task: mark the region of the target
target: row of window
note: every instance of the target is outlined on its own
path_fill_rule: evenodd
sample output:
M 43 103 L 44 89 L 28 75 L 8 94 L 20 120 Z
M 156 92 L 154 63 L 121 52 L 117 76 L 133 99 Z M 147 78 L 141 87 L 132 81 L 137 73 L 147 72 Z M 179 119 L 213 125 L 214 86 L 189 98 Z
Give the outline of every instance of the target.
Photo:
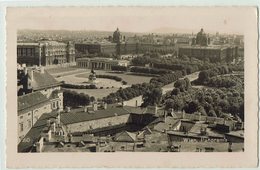
M 22 49 L 17 49 L 17 55 L 19 56 L 24 55 L 22 56 L 28 55 L 26 56 L 31 56 L 35 54 L 35 49 L 33 48 L 20 48 Z
M 19 126 L 19 131 L 22 132 L 23 132 L 25 127 L 24 128 L 24 123 L 20 123 Z M 27 125 L 28 129 L 31 128 L 32 124 L 32 121 L 31 120 L 27 120 Z

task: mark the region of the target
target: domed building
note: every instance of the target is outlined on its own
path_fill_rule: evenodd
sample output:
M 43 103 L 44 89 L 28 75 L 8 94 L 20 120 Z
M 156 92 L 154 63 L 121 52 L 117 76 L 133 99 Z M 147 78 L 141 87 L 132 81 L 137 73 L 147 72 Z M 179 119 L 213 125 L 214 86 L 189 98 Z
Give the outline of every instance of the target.
M 113 34 L 113 42 L 115 43 L 119 43 L 121 39 L 121 35 L 119 29 L 117 28 L 115 32 Z
M 203 29 L 202 28 L 192 40 L 192 45 L 184 45 L 179 47 L 178 51 L 178 55 L 182 56 L 184 55 L 190 58 L 196 58 L 203 61 L 209 60 L 208 61 L 213 63 L 220 62 L 230 62 L 234 61 L 237 57 L 238 50 L 237 46 L 229 45 L 222 46 L 218 45 L 214 45 L 210 44 L 210 40 L 209 36 L 205 33 Z
M 206 45 L 210 44 L 210 39 L 206 34 L 203 29 L 202 27 L 200 31 L 200 32 L 197 33 L 196 38 L 193 39 L 193 45 L 208 46 Z

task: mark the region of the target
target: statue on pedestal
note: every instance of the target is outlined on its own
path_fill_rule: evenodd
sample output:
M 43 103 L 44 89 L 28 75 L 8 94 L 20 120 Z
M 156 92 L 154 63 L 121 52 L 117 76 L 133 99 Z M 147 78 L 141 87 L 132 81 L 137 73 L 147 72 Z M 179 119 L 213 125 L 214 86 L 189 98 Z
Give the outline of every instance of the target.
M 89 83 L 95 84 L 96 78 L 96 74 L 93 68 L 92 67 L 91 74 L 89 76 Z

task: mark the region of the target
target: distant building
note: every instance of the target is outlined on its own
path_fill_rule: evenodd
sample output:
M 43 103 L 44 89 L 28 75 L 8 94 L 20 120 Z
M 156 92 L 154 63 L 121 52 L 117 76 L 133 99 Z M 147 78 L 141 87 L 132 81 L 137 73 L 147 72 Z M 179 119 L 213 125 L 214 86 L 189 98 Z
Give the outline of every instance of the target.
M 29 68 L 25 67 L 23 73 L 24 71 L 24 76 L 21 78 L 20 83 L 22 86 L 22 88 L 19 93 L 21 93 L 18 95 L 22 95 L 24 93 L 40 91 L 41 92 L 48 97 L 52 94 L 52 92 L 56 90 L 60 90 L 60 87 L 61 83 L 59 82 L 45 70 L 44 69 L 43 67 L 39 67 Z
M 200 32 L 197 33 L 196 38 L 194 38 L 192 44 L 195 45 L 206 46 L 210 44 L 210 40 L 209 36 L 207 36 L 203 29 L 203 27 L 200 31 Z
M 123 66 L 127 66 L 129 65 L 129 61 L 125 60 L 114 60 L 110 58 L 79 58 L 76 60 L 76 64 L 78 67 L 92 69 L 92 68 L 94 69 L 107 70 L 111 70 L 111 67 L 117 65 Z
M 98 54 L 102 53 L 109 54 L 116 54 L 116 43 L 107 42 L 99 43 L 83 42 L 85 43 L 76 43 L 75 46 L 76 52 L 82 54 Z
M 191 45 L 192 43 L 192 39 L 189 37 L 180 36 L 178 37 L 174 37 L 174 44 L 179 45 Z
M 183 46 L 179 47 L 178 54 L 181 55 L 186 55 L 187 57 L 196 58 L 202 60 L 208 59 L 211 62 L 224 62 L 222 61 L 231 62 L 237 58 L 238 52 L 238 47 L 229 45 L 231 46 L 225 45 L 227 46 Z
M 153 52 L 158 52 L 158 53 L 162 52 L 165 53 L 174 53 L 176 50 L 177 52 L 177 50 L 176 46 L 172 45 L 168 45 L 156 44 L 140 43 L 137 46 L 137 53 Z
M 115 32 L 113 34 L 113 42 L 116 43 L 120 43 L 122 39 L 121 33 L 120 32 L 118 28 L 117 28 Z
M 55 41 L 43 40 L 36 43 L 29 43 L 25 42 L 21 43 L 17 43 L 17 62 L 21 64 L 25 63 L 29 66 L 38 65 L 38 66 L 42 65 L 45 66 L 49 65 L 58 64 L 68 63 L 75 62 L 75 50 L 74 46 L 71 42 L 65 43 L 57 42 Z
M 209 45 L 210 43 L 210 39 L 204 32 L 202 28 L 201 30 L 193 40 L 193 41 L 192 45 L 184 45 L 179 47 L 178 52 L 179 55 L 185 55 L 188 57 L 192 58 L 196 58 L 202 60 L 208 59 L 211 62 L 231 62 L 238 57 L 238 48 L 237 46 L 229 45 Z

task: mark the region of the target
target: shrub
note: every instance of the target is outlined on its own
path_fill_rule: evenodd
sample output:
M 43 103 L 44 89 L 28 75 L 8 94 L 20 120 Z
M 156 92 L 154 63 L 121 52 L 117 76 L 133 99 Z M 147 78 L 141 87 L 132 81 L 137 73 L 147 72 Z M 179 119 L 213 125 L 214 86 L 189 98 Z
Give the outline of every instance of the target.
M 127 85 L 127 82 L 126 81 L 122 81 L 123 86 L 124 85 Z
M 122 81 L 122 78 L 116 76 L 110 75 L 96 75 L 97 78 L 105 78 L 114 80 L 120 82 L 118 81 Z

